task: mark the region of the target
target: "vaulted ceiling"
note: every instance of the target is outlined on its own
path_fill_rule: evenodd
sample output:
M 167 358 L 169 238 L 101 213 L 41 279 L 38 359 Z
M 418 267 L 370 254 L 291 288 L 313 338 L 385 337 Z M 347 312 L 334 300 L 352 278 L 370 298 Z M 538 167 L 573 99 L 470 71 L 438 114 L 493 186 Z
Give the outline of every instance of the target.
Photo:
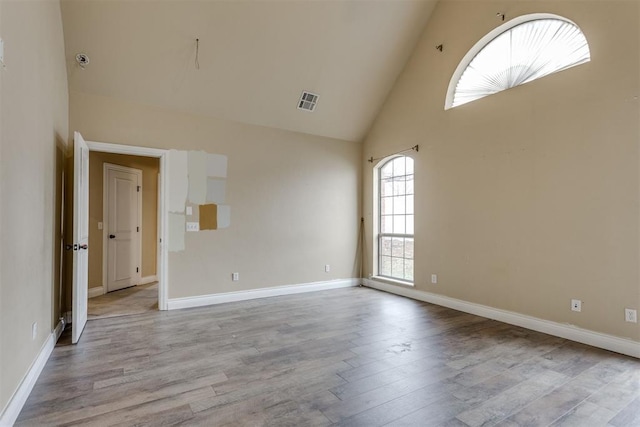
M 162 1 L 62 0 L 62 11 L 70 90 L 112 97 L 138 103 L 235 121 L 342 139 L 358 141 L 364 137 L 412 51 L 437 0 L 388 0 L 202 1 L 180 0 Z M 297 103 L 303 89 L 320 95 L 317 109 L 312 113 L 296 109 Z M 75 61 L 76 53 L 88 54 L 90 62 L 83 70 Z M 198 68 L 196 64 L 196 39 L 198 39 Z

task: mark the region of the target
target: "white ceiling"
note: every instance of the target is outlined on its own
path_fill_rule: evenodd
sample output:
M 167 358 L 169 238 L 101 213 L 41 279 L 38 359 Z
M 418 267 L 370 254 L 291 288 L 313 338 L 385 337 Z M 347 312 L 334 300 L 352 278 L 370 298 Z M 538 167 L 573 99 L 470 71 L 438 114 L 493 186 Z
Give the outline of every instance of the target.
M 70 90 L 112 97 L 150 105 L 236 121 L 355 141 L 362 140 L 412 51 L 437 0 L 378 0 L 206 1 L 176 0 L 159 1 L 62 0 L 62 11 Z M 297 110 L 297 102 L 303 89 L 320 95 L 315 113 Z M 91 62 L 83 71 L 73 59 L 80 52 L 88 54 Z M 195 66 L 196 38 L 199 38 L 199 71 Z

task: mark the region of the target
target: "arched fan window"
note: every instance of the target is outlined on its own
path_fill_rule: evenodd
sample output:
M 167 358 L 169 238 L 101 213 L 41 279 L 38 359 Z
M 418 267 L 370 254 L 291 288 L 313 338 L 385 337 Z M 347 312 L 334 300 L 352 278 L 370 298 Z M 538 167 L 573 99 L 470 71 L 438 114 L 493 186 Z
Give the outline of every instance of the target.
M 478 42 L 462 60 L 451 80 L 444 109 L 455 107 L 504 90 L 529 82 L 550 74 L 590 61 L 590 51 L 586 38 L 576 24 L 564 18 L 555 15 L 535 14 L 517 18 L 497 28 Z

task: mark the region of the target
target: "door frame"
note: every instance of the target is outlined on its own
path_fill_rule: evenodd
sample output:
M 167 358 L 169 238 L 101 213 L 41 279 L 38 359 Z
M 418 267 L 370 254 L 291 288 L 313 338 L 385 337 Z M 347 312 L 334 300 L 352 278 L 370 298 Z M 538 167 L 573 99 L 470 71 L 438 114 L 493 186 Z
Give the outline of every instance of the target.
M 86 141 L 90 151 L 158 158 L 159 160 L 159 192 L 157 211 L 159 219 L 158 224 L 157 239 L 158 237 L 157 266 L 156 272 L 158 280 L 158 306 L 159 310 L 168 310 L 168 249 L 165 244 L 168 231 L 168 217 L 165 211 L 166 201 L 166 189 L 167 183 L 165 174 L 167 157 L 168 150 L 161 149 L 91 141 Z
M 136 175 L 140 189 L 137 193 L 137 218 L 138 226 L 140 231 L 136 233 L 137 245 L 137 249 L 136 253 L 139 270 L 136 281 L 133 286 L 139 285 L 142 277 L 142 235 L 143 231 L 142 218 L 142 192 L 145 188 L 142 188 L 142 181 L 143 175 L 142 170 L 125 166 L 104 162 L 103 165 L 103 215 L 102 217 L 103 227 L 102 277 L 103 293 L 108 293 L 108 256 L 109 244 L 108 240 L 109 208 L 109 196 L 108 192 L 109 188 L 108 176 L 109 170 L 126 172 Z

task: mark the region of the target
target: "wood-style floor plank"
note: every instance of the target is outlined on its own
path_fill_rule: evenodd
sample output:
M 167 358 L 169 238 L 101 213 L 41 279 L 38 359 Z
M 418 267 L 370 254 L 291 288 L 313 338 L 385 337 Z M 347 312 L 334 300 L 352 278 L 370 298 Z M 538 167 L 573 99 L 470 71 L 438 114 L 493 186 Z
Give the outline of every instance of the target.
M 225 426 L 436 426 L 459 427 L 482 426 L 640 426 L 640 361 L 624 356 L 487 319 L 369 289 L 354 288 L 285 296 L 167 312 L 148 311 L 156 289 L 150 286 L 122 291 L 123 307 L 118 307 L 118 292 L 96 302 L 101 318 L 89 321 L 78 345 L 70 345 L 67 330 L 52 354 L 17 421 L 18 426 L 58 425 L 121 426 L 144 425 Z

